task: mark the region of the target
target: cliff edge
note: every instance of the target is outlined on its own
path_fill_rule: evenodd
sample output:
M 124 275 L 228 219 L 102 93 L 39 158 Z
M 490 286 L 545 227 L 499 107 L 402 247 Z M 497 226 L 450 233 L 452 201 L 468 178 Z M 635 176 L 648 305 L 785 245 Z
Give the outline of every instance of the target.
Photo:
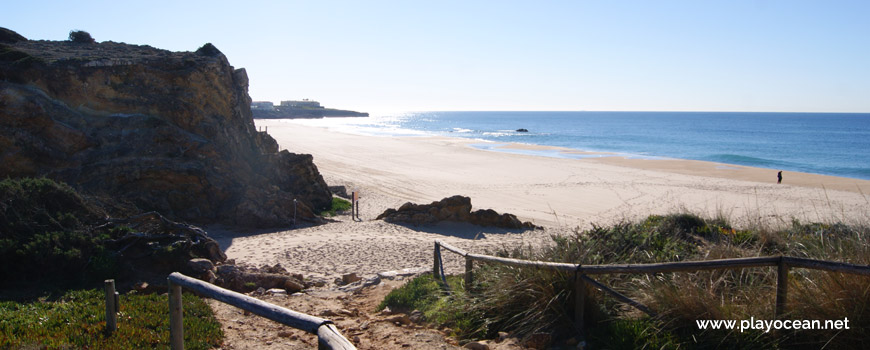
M 28 40 L 7 29 L 0 28 L 0 164 L 0 178 L 37 177 L 42 176 L 67 183 L 83 191 L 127 202 L 144 211 L 157 211 L 172 218 L 201 223 L 218 223 L 254 227 L 286 226 L 294 220 L 317 220 L 315 213 L 330 205 L 331 195 L 311 156 L 281 151 L 272 137 L 255 129 L 251 113 L 247 74 L 244 69 L 234 69 L 223 54 L 209 43 L 194 52 L 172 52 L 151 47 L 112 42 L 44 41 Z

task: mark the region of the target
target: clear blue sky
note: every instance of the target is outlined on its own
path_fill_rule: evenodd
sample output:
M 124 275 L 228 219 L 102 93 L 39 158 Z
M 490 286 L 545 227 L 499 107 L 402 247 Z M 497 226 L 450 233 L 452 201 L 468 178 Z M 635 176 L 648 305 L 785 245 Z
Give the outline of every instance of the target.
M 544 110 L 870 112 L 870 1 L 800 1 L 788 0 L 726 1 L 202 1 L 27 1 L 8 1 L 0 14 L 0 25 L 32 39 L 65 40 L 72 29 L 86 30 L 97 40 L 149 45 L 175 51 L 192 51 L 209 41 L 226 54 L 233 66 L 246 68 L 250 79 L 250 94 L 254 100 L 316 99 L 328 106 L 374 112 L 445 110 Z

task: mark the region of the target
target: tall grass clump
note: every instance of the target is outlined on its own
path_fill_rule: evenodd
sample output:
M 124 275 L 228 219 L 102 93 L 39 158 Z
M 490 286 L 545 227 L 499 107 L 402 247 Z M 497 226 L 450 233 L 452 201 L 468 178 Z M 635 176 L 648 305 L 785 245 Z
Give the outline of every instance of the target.
M 870 277 L 798 268 L 790 269 L 786 320 L 849 320 L 850 330 L 783 330 L 772 332 L 749 330 L 699 329 L 696 320 L 774 320 L 777 271 L 775 267 L 648 274 L 605 274 L 590 277 L 653 309 L 658 316 L 653 318 L 587 286 L 585 336 L 590 346 L 597 348 L 705 349 L 832 348 L 861 348 L 870 337 Z M 622 222 L 607 227 L 594 225 L 589 229 L 576 229 L 572 234 L 552 237 L 551 243 L 540 247 L 525 246 L 500 249 L 489 254 L 510 258 L 591 265 L 598 264 L 650 263 L 782 255 L 870 265 L 870 226 L 838 223 L 802 223 L 797 220 L 779 228 L 757 226 L 750 229 L 734 228 L 726 218 L 704 218 L 693 214 L 680 213 L 662 216 L 654 215 L 636 222 Z M 463 304 L 478 317 L 484 337 L 491 337 L 501 330 L 525 338 L 539 332 L 549 333 L 555 339 L 565 339 L 581 335 L 574 327 L 574 274 L 549 270 L 515 267 L 499 264 L 481 264 L 475 271 L 475 283 Z

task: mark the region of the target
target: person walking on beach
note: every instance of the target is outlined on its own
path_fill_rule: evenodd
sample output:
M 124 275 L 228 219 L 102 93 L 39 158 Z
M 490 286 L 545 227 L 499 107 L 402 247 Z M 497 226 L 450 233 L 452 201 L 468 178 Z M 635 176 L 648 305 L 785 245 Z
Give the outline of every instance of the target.
M 779 171 L 777 176 L 778 180 L 777 184 L 781 184 L 782 180 L 782 171 Z

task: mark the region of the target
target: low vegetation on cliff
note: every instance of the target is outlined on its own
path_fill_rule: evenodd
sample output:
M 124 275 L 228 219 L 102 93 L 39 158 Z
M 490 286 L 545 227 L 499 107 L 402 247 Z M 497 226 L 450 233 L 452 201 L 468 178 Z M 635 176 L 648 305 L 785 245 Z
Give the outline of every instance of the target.
M 156 294 L 123 293 L 120 298 L 119 330 L 109 337 L 103 335 L 106 323 L 103 291 L 91 289 L 106 279 L 138 281 L 156 273 L 165 281 L 161 268 L 177 268 L 176 257 L 190 258 L 190 254 L 197 254 L 196 245 L 173 244 L 161 245 L 149 241 L 148 235 L 164 241 L 185 242 L 183 235 L 162 235 L 159 227 L 151 227 L 143 231 L 134 229 L 138 221 L 110 219 L 105 209 L 97 203 L 84 197 L 67 185 L 43 178 L 24 178 L 0 180 L 0 301 L 0 320 L 0 348 L 92 348 L 133 349 L 148 348 L 169 344 L 167 297 Z M 223 338 L 219 325 L 206 303 L 192 295 L 185 295 L 184 300 L 185 341 L 188 348 L 207 349 L 219 345 Z M 143 251 L 142 246 L 151 247 Z
M 95 223 L 104 221 L 105 215 L 99 208 L 89 204 L 70 187 L 47 179 L 26 179 L 0 181 L 0 227 L 0 287 L 11 284 L 42 281 L 58 286 L 91 282 L 110 277 L 116 272 L 114 259 L 104 243 L 126 230 L 122 227 L 109 229 L 96 227 Z
M 795 330 L 772 332 L 753 330 L 699 330 L 696 320 L 727 320 L 774 319 L 776 267 L 677 273 L 599 275 L 597 280 L 648 306 L 660 316 L 652 318 L 592 288 L 588 289 L 586 341 L 595 348 L 653 348 L 658 349 L 711 348 L 857 348 L 870 336 L 870 278 L 808 269 L 791 269 L 787 319 L 814 320 L 849 320 L 850 330 Z M 759 227 L 745 229 L 735 228 L 725 218 L 707 219 L 691 214 L 676 214 L 664 216 L 651 216 L 644 220 L 576 231 L 572 236 L 554 236 L 550 245 L 538 248 L 526 247 L 504 248 L 491 255 L 529 260 L 591 264 L 646 263 L 782 255 L 846 262 L 861 265 L 870 265 L 870 225 L 833 223 L 802 223 L 796 220 L 782 229 Z M 382 306 L 406 307 L 397 296 L 415 292 L 404 289 L 423 290 L 414 298 L 427 301 L 427 305 L 412 305 L 428 313 L 454 315 L 435 322 L 453 328 L 459 338 L 494 338 L 500 330 L 522 338 L 543 332 L 561 341 L 577 336 L 573 326 L 573 274 L 492 264 L 483 264 L 475 267 L 474 286 L 464 286 L 456 281 L 453 290 L 468 288 L 472 291 L 447 295 L 440 289 L 419 288 L 425 283 L 415 281 L 389 295 Z M 432 281 L 431 274 L 417 278 Z
M 0 297 L 6 291 L 22 288 L 42 290 L 63 289 L 89 286 L 106 279 L 121 279 L 128 283 L 144 281 L 153 282 L 163 281 L 173 271 L 187 271 L 188 261 L 194 258 L 204 258 L 216 263 L 226 260 L 217 243 L 196 227 L 167 220 L 157 213 L 146 213 L 120 219 L 112 218 L 101 203 L 84 197 L 67 185 L 43 177 L 0 180 L 0 246 Z

